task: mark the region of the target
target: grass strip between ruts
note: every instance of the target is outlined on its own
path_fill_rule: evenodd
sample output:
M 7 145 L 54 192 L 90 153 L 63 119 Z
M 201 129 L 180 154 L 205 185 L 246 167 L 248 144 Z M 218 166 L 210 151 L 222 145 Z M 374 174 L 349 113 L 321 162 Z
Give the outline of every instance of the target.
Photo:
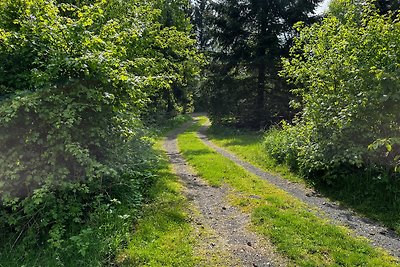
M 390 256 L 381 249 L 373 248 L 365 238 L 354 238 L 348 229 L 332 224 L 327 220 L 318 217 L 310 207 L 278 188 L 250 173 L 205 145 L 198 137 L 196 132 L 200 126 L 198 122 L 178 137 L 179 146 L 186 160 L 193 166 L 200 176 L 214 186 L 219 186 L 225 183 L 231 186 L 234 190 L 230 197 L 233 204 L 250 213 L 252 218 L 252 226 L 256 232 L 271 240 L 282 254 L 290 258 L 293 264 L 301 266 L 400 266 L 398 260 Z M 200 120 L 204 122 L 204 117 Z

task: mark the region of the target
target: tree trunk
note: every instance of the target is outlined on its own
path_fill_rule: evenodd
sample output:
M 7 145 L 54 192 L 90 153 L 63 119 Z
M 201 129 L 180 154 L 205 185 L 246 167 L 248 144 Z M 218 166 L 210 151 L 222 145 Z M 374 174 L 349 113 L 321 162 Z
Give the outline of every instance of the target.
M 266 60 L 267 46 L 266 42 L 267 38 L 267 24 L 265 21 L 261 21 L 260 26 L 260 32 L 258 38 L 257 58 L 258 64 L 257 89 L 256 112 L 255 111 L 257 125 L 260 129 L 264 127 L 266 122 L 265 119 L 266 116 L 265 111 L 265 98 L 266 78 L 267 64 Z
M 265 100 L 266 70 L 266 65 L 264 61 L 265 60 L 261 60 L 258 69 L 257 86 L 257 90 L 256 111 L 256 121 L 259 127 L 261 128 L 265 126 Z

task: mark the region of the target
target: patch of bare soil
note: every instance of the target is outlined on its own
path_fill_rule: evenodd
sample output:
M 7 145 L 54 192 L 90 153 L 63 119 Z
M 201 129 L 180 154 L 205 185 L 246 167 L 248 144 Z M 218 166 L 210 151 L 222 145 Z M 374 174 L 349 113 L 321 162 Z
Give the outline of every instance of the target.
M 351 210 L 340 206 L 338 203 L 332 202 L 317 192 L 305 187 L 304 185 L 290 182 L 278 176 L 265 172 L 249 163 L 242 160 L 233 154 L 209 141 L 205 133 L 208 126 L 203 126 L 197 134 L 204 143 L 225 157 L 231 160 L 245 169 L 250 172 L 282 189 L 302 201 L 310 205 L 318 208 L 318 215 L 322 217 L 330 219 L 334 223 L 348 227 L 357 235 L 365 237 L 370 240 L 372 245 L 376 247 L 381 247 L 385 249 L 394 256 L 400 257 L 400 237 L 393 231 L 367 218 L 362 217 Z
M 165 142 L 164 147 L 169 157 L 175 172 L 181 179 L 184 184 L 187 198 L 193 205 L 199 214 L 192 213 L 192 222 L 199 241 L 198 255 L 202 258 L 208 258 L 203 264 L 205 266 L 249 266 L 253 267 L 260 266 L 286 266 L 288 262 L 276 253 L 271 245 L 247 229 L 250 223 L 250 219 L 248 215 L 241 212 L 236 208 L 230 205 L 226 197 L 231 190 L 228 186 L 218 187 L 212 187 L 195 174 L 194 170 L 187 164 L 179 152 L 176 137 L 190 124 L 186 124 L 181 128 L 171 133 Z

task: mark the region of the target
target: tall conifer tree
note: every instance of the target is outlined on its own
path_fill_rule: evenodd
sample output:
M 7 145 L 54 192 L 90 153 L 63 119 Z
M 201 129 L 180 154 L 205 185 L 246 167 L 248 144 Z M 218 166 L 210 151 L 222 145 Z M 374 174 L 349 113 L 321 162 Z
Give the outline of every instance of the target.
M 244 80 L 249 81 L 253 79 L 251 86 L 247 85 L 248 93 L 241 91 L 242 97 L 237 99 L 241 103 L 246 103 L 250 110 L 239 120 L 248 120 L 244 123 L 257 127 L 264 124 L 276 115 L 276 100 L 273 95 L 280 96 L 285 88 L 277 75 L 280 63 L 280 56 L 286 54 L 294 33 L 292 28 L 295 23 L 301 21 L 308 23 L 315 19 L 313 13 L 320 0 L 222 0 L 212 3 L 211 35 L 214 45 L 213 63 L 219 65 L 213 71 L 214 78 L 230 76 L 237 81 L 238 76 L 247 76 Z M 211 116 L 217 113 L 221 116 L 242 116 L 233 111 L 235 103 L 230 103 L 232 109 L 226 107 L 224 112 L 219 112 L 220 105 L 215 106 L 211 102 Z M 219 79 L 220 85 L 211 89 L 211 95 L 218 94 L 218 90 L 227 84 Z M 235 88 L 230 88 L 229 98 L 235 94 Z M 224 98 L 218 101 L 223 102 Z

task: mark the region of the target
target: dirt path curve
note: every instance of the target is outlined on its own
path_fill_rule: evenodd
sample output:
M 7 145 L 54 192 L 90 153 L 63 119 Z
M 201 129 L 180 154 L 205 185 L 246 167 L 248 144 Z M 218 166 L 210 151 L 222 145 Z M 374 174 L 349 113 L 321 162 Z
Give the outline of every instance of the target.
M 249 266 L 253 267 L 276 266 L 284 266 L 288 263 L 275 253 L 272 246 L 247 229 L 250 222 L 248 215 L 242 213 L 237 209 L 228 204 L 226 197 L 230 189 L 226 186 L 220 187 L 212 187 L 208 185 L 199 177 L 195 175 L 193 170 L 185 161 L 179 152 L 177 144 L 177 135 L 182 132 L 192 124 L 189 123 L 171 133 L 164 143 L 164 147 L 170 159 L 175 173 L 180 177 L 183 182 L 188 200 L 191 201 L 200 213 L 200 216 L 194 219 L 193 223 L 195 227 L 201 226 L 213 229 L 213 237 L 206 240 L 213 240 L 206 249 L 217 251 L 215 257 L 226 257 L 226 261 L 222 264 L 225 266 Z M 228 256 L 219 255 L 219 251 L 224 252 L 228 252 Z
M 306 187 L 300 184 L 290 182 L 282 178 L 263 171 L 260 169 L 240 159 L 232 153 L 216 145 L 209 140 L 205 134 L 208 126 L 203 126 L 198 133 L 199 138 L 207 145 L 225 157 L 233 161 L 244 168 L 248 171 L 284 190 L 293 196 L 310 205 L 318 207 L 321 211 L 319 215 L 333 220 L 333 222 L 346 226 L 354 231 L 357 235 L 365 237 L 370 240 L 372 245 L 386 249 L 392 256 L 400 257 L 400 239 L 394 231 L 384 227 L 369 219 L 358 216 L 356 213 L 348 209 L 344 208 Z

